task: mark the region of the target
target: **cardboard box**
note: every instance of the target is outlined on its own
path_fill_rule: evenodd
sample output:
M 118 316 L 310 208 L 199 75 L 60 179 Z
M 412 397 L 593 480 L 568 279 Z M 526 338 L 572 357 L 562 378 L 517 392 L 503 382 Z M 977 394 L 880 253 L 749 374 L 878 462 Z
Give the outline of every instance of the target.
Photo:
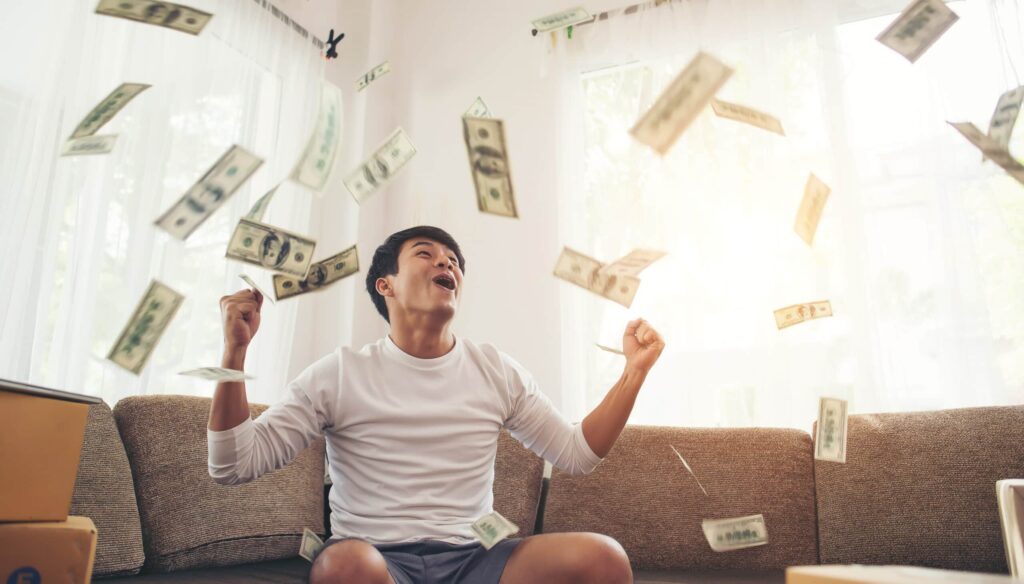
M 0 521 L 65 521 L 68 516 L 84 435 L 89 403 L 100 403 L 98 399 L 0 379 L 0 470 Z
M 936 583 L 957 584 L 1005 584 L 1019 582 L 1007 575 L 934 569 L 906 566 L 824 565 L 792 567 L 786 569 L 786 584 L 932 584 Z
M 87 584 L 91 581 L 97 538 L 97 531 L 92 521 L 85 517 L 72 516 L 61 522 L 0 523 L 0 582 L 20 584 L 58 583 L 65 584 Z

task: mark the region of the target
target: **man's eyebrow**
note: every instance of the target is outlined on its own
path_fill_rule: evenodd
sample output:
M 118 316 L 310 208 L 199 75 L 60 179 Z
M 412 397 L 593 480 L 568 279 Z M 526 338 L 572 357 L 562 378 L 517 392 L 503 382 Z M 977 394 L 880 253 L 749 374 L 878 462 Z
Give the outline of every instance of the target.
M 430 246 L 432 242 L 424 240 L 422 240 L 413 244 L 410 248 L 410 249 L 414 248 L 418 246 L 425 245 Z

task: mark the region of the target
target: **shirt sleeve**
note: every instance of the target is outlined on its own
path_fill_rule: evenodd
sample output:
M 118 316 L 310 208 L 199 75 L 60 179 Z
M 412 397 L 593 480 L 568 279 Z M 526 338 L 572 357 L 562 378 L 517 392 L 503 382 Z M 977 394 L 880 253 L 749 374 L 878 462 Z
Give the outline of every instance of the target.
M 502 352 L 501 356 L 506 369 L 511 407 L 511 413 L 504 423 L 512 436 L 557 468 L 574 476 L 591 473 L 602 460 L 591 448 L 584 437 L 581 424 L 570 424 L 553 405 L 547 396 L 541 391 L 530 373 L 510 357 Z
M 339 359 L 337 351 L 322 358 L 306 369 L 288 385 L 285 397 L 269 408 L 256 419 L 248 418 L 236 427 L 222 431 L 208 430 L 208 470 L 212 478 L 219 484 L 239 484 L 248 482 L 288 464 L 328 427 L 332 426 L 331 407 L 338 393 L 339 375 Z

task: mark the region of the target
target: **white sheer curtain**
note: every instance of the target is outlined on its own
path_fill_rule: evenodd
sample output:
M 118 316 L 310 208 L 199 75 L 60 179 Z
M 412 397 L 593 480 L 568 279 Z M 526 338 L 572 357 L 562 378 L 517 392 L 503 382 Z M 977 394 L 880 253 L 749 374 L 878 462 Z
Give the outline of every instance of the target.
M 596 404 L 621 370 L 621 358 L 594 349 L 594 342 L 616 346 L 627 320 L 642 315 L 663 331 L 668 346 L 640 395 L 631 422 L 670 425 L 811 427 L 820 395 L 849 399 L 852 412 L 912 410 L 1020 402 L 1024 392 L 1024 189 L 989 162 L 945 122 L 968 120 L 985 129 L 999 94 L 1020 84 L 1024 66 L 1021 13 L 1017 2 L 970 0 L 948 3 L 962 17 L 914 66 L 873 39 L 908 2 L 710 0 L 677 2 L 577 28 L 571 38 L 543 39 L 540 71 L 562 80 L 560 227 L 565 244 L 608 262 L 637 247 L 659 248 L 671 254 L 641 274 L 642 285 L 630 311 L 568 285 L 562 287 L 565 410 L 577 419 Z M 627 130 L 698 50 L 710 52 L 736 70 L 717 96 L 779 116 L 787 133 L 785 137 L 703 113 L 663 159 L 631 138 Z M 808 175 L 813 172 L 833 189 L 811 248 L 792 229 Z M 775 308 L 822 299 L 830 299 L 836 315 L 777 331 L 772 314 Z M 1024 139 L 1018 129 L 1010 149 L 1020 154 Z
M 218 301 L 223 294 L 245 287 L 237 275 L 245 271 L 267 286 L 269 274 L 223 258 L 233 226 L 257 198 L 287 176 L 301 154 L 315 119 L 324 62 L 315 47 L 254 2 L 196 0 L 189 5 L 216 15 L 199 37 L 161 28 L 94 14 L 95 2 L 64 0 L 9 5 L 0 28 L 0 124 L 0 247 L 9 251 L 0 255 L 0 376 L 102 396 L 110 404 L 127 395 L 151 393 L 211 394 L 211 383 L 175 375 L 183 369 L 219 364 L 222 340 Z M 182 243 L 156 228 L 152 223 L 233 144 L 240 144 L 266 161 L 225 206 Z M 187 297 L 139 377 L 124 371 L 103 359 L 152 278 L 159 279 Z M 297 304 L 274 305 L 249 353 L 248 368 L 256 378 L 249 391 L 252 401 L 273 402 L 285 384 Z M 58 157 L 62 143 L 90 109 L 123 81 L 152 84 L 99 132 L 119 134 L 114 152 L 103 156 Z M 264 220 L 301 234 L 309 231 L 311 194 L 288 182 L 278 192 Z

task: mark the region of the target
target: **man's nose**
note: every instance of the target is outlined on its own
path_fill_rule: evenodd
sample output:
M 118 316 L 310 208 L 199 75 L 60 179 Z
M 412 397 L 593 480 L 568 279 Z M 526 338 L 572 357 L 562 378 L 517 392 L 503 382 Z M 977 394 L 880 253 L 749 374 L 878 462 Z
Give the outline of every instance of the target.
M 449 267 L 453 265 L 452 261 L 448 258 L 439 258 L 437 261 L 437 266 L 440 267 Z

